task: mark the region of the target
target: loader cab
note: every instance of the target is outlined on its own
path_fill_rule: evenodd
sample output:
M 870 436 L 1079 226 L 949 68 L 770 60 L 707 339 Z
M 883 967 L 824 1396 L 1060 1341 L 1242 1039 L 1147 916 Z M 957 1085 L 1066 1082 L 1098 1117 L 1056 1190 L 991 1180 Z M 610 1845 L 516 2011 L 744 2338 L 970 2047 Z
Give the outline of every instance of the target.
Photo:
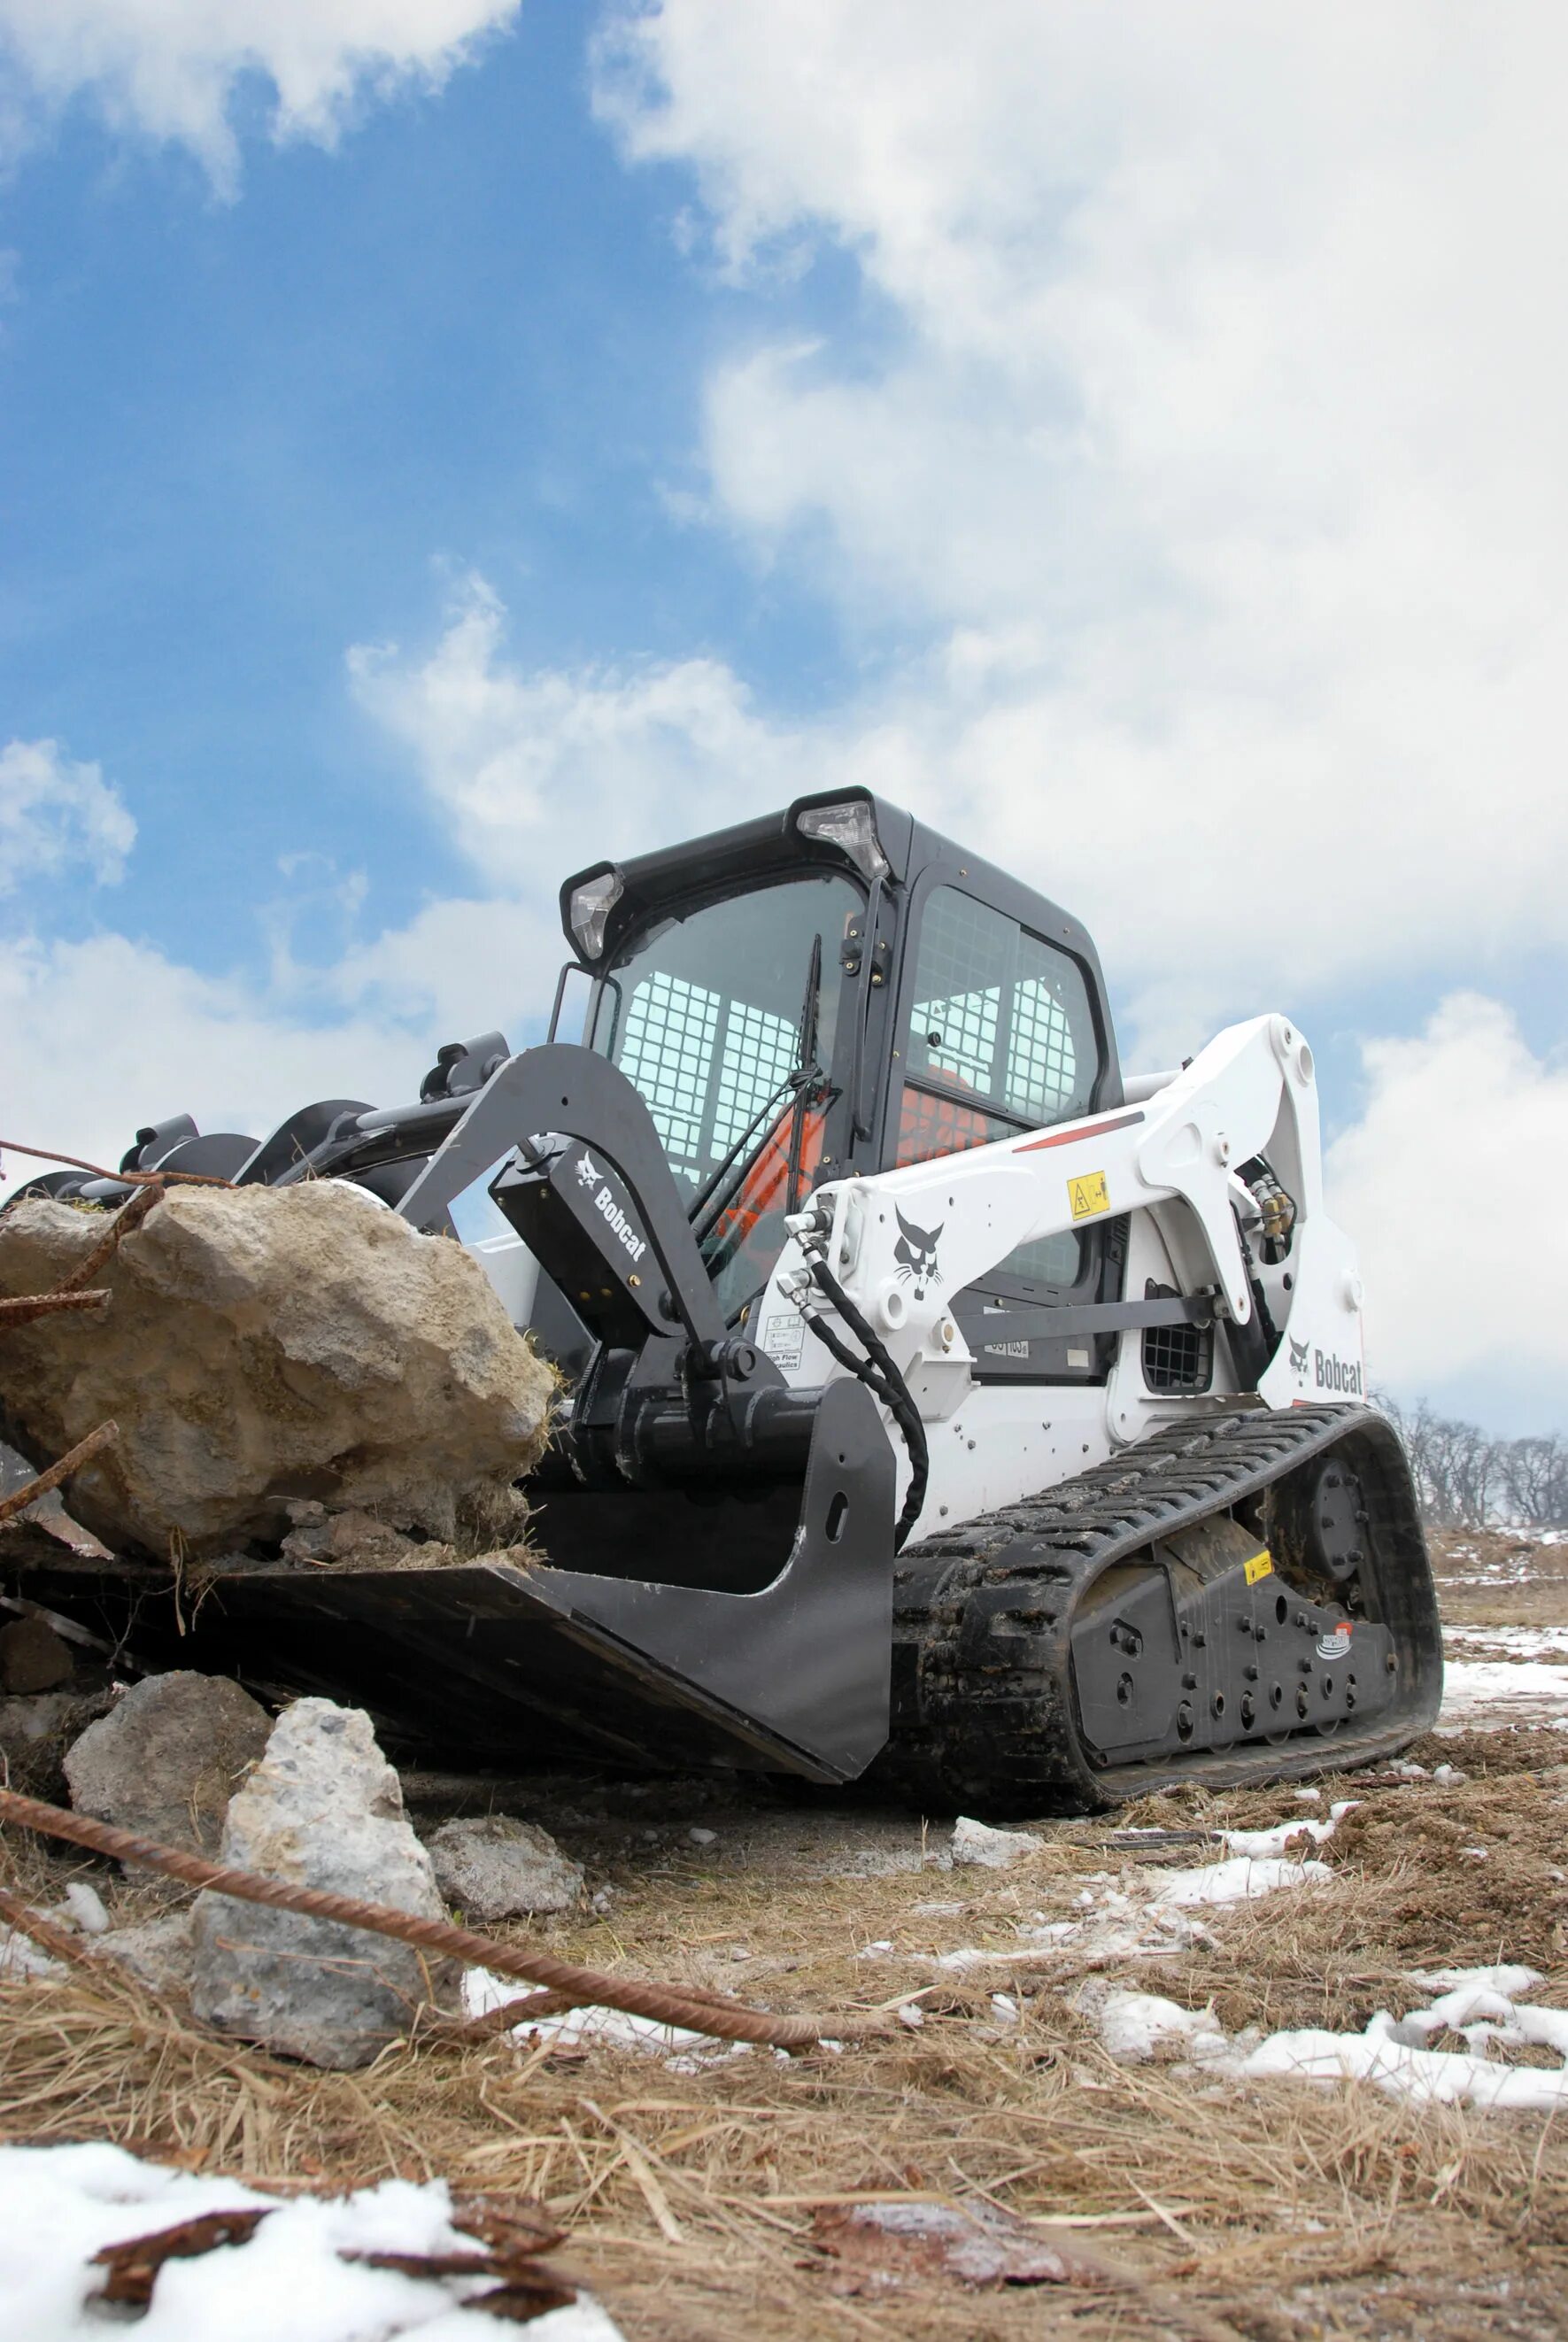
M 741 1326 L 785 1242 L 784 1217 L 823 1180 L 927 1160 L 1121 1103 L 1121 1077 L 1099 961 L 1086 931 L 1053 904 L 866 791 L 844 790 L 798 800 L 784 812 L 620 864 L 602 863 L 571 877 L 562 889 L 563 926 L 592 985 L 582 1039 L 619 1066 L 645 1100 L 689 1209 L 726 1322 Z M 1110 1343 L 1013 1338 L 1007 1306 L 1119 1297 L 1125 1241 L 1119 1224 L 1029 1246 L 1001 1263 L 963 1298 L 996 1337 L 975 1349 L 982 1379 L 1078 1381 L 1104 1378 Z

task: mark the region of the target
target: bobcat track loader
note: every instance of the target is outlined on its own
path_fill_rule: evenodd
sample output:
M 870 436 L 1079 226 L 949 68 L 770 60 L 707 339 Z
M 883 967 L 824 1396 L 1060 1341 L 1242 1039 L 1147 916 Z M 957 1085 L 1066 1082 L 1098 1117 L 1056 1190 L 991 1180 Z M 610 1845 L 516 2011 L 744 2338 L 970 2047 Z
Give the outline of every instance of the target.
M 485 1761 L 751 1767 L 833 1784 L 868 1775 L 922 1800 L 1040 1811 L 1113 1803 L 1187 1777 L 1220 1785 L 1306 1774 L 1397 1751 L 1436 1716 L 1443 1661 L 1429 1566 L 1403 1449 L 1364 1396 L 1359 1282 L 1351 1246 L 1323 1209 L 1313 1051 L 1282 1014 L 1229 1026 L 1179 1070 L 1124 1079 L 1094 946 L 1074 918 L 882 800 L 853 789 L 567 880 L 561 899 L 569 946 L 546 1043 L 514 1054 L 498 1032 L 444 1047 L 413 1106 L 316 1102 L 265 1139 L 199 1135 L 187 1117 L 142 1131 L 123 1168 L 205 1170 L 244 1183 L 350 1179 L 422 1230 L 450 1235 L 487 1193 L 501 1216 L 474 1245 L 514 1316 L 563 1366 L 570 1396 L 534 1496 L 539 1561 L 334 1573 L 250 1551 L 218 1565 L 194 1622 L 107 1564 L 28 1580 L 33 1597 L 133 1632 L 190 1663 L 367 1705 L 394 1745 Z M 55 1172 L 35 1189 L 115 1199 L 116 1186 Z M 557 1040 L 572 977 L 584 994 L 583 1039 Z

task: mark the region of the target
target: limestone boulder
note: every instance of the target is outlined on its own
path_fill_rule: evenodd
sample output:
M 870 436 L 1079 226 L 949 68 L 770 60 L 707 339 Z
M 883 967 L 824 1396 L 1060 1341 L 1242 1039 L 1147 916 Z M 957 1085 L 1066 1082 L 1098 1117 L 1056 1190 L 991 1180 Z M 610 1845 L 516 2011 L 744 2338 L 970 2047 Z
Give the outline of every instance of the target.
M 147 1677 L 119 1696 L 111 1710 L 81 1734 L 64 1758 L 73 1807 L 95 1818 L 186 1850 L 211 1854 L 219 1843 L 230 1798 L 266 1746 L 271 1727 L 265 1710 L 238 1685 L 226 1678 L 181 1670 Z
M 70 1513 L 110 1545 L 198 1559 L 249 1544 L 275 1545 L 291 1528 L 291 1505 L 315 1499 L 439 1541 L 491 1548 L 519 1536 L 527 1508 L 515 1486 L 541 1455 L 555 1376 L 516 1331 L 477 1261 L 452 1238 L 422 1235 L 352 1185 L 325 1179 L 285 1188 L 173 1189 L 129 1235 L 96 1279 L 113 1294 L 105 1313 L 59 1313 L 9 1330 L 0 1351 L 0 1434 L 33 1463 L 45 1466 L 107 1417 L 121 1434 L 66 1486 Z M 24 1198 L 0 1217 L 0 1297 L 57 1288 L 102 1237 L 102 1212 L 45 1198 Z
M 509 1816 L 494 1815 L 449 1821 L 426 1840 L 438 1886 L 445 1898 L 470 1917 L 487 1921 L 572 1910 L 579 1905 L 584 1894 L 584 1873 L 542 1828 Z
M 195 1903 L 193 2008 L 198 2018 L 218 2029 L 325 2068 L 352 2068 L 367 2064 L 452 1982 L 450 1967 L 384 1936 L 209 1894 Z M 263 1760 L 230 1804 L 219 1858 L 292 1884 L 385 1904 L 418 1917 L 445 1917 L 429 1857 L 404 1817 L 398 1777 L 379 1750 L 368 1716 L 321 1698 L 305 1698 L 287 1706 L 274 1728 Z

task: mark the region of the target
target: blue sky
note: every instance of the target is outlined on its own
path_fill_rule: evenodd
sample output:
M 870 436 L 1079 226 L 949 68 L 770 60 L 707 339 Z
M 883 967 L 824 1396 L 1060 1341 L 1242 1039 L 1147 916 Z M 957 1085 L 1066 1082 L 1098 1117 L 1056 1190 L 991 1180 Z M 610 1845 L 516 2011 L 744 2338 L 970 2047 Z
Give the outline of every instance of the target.
M 1335 1207 L 1364 1249 L 1374 1373 L 1512 1431 L 1568 1422 L 1568 1238 L 1534 1196 L 1568 1140 L 1559 685 L 1568 618 L 1561 421 L 1568 355 L 1553 301 L 1568 192 L 1543 95 L 1560 35 L 1524 5 L 1512 45 L 1487 37 L 1488 11 L 1285 7 L 1266 27 L 1236 0 L 1089 6 L 812 0 L 788 18 L 696 0 L 576 10 L 503 0 L 235 0 L 217 32 L 196 0 L 0 0 L 0 944 L 6 1135 L 102 1154 L 163 1113 L 254 1126 L 324 1091 L 409 1095 L 435 1041 L 494 1022 L 532 1038 L 559 958 L 554 887 L 575 862 L 671 838 L 845 777 L 868 779 L 1070 904 L 1100 935 L 1133 1063 L 1164 1063 L 1233 1016 L 1285 1006 L 1318 1045 Z

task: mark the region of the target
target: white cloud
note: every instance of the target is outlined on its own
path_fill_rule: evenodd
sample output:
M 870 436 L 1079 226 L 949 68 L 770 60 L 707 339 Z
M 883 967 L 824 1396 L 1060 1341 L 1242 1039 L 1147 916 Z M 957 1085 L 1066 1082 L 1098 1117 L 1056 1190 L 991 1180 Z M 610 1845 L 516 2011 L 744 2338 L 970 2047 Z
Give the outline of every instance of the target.
M 1368 1094 L 1363 1115 L 1329 1147 L 1324 1169 L 1330 1208 L 1358 1241 L 1366 1288 L 1369 1368 L 1373 1381 L 1410 1394 L 1462 1386 L 1477 1392 L 1493 1384 L 1517 1392 L 1560 1419 L 1568 1404 L 1568 1224 L 1555 1206 L 1562 1162 L 1568 1157 L 1568 1066 L 1534 1056 L 1505 1006 L 1472 993 L 1447 999 L 1417 1038 L 1371 1040 L 1362 1046 Z
M 434 810 L 489 885 L 515 888 L 548 919 L 559 941 L 554 894 L 568 871 L 607 855 L 621 856 L 737 819 L 791 796 L 804 750 L 799 737 L 757 716 L 745 686 L 725 664 L 706 658 L 572 671 L 520 667 L 504 656 L 505 611 L 484 579 L 471 575 L 461 584 L 439 641 L 426 658 L 411 658 L 394 647 L 359 646 L 350 653 L 350 671 L 360 703 L 411 753 Z
M 83 866 L 97 884 L 117 881 L 135 836 L 135 824 L 116 791 L 104 781 L 97 764 L 70 762 L 52 739 L 27 742 L 14 740 L 0 749 L 0 896 Z
M 258 77 L 272 88 L 274 135 L 332 144 L 358 103 L 408 84 L 438 87 L 484 35 L 512 22 L 521 0 L 0 0 L 0 54 L 8 53 L 35 96 L 55 106 L 83 94 L 94 98 L 115 125 L 193 148 L 220 185 L 232 185 L 237 166 L 237 145 L 231 119 L 235 96 L 247 78 Z
M 539 1036 L 566 948 L 559 925 L 558 886 L 573 867 L 717 826 L 812 784 L 808 743 L 761 721 L 729 668 L 706 659 L 576 673 L 523 667 L 505 655 L 504 610 L 482 578 L 467 578 L 428 653 L 363 646 L 349 653 L 351 684 L 364 707 L 409 755 L 430 812 L 474 867 L 473 895 L 429 898 L 403 926 L 366 932 L 365 882 L 309 854 L 286 858 L 276 899 L 258 907 L 255 943 L 265 949 L 265 975 L 209 976 L 181 965 L 148 943 L 113 931 L 69 941 L 51 930 L 59 902 L 41 882 L 62 876 L 69 851 L 108 877 L 135 835 L 128 816 L 94 767 L 66 766 L 49 744 L 11 749 L 0 762 L 0 837 L 41 881 L 18 935 L 0 945 L 0 1025 L 48 1037 L 7 1084 L 8 1136 L 116 1161 L 138 1123 L 188 1110 L 202 1126 L 264 1130 L 315 1096 L 356 1095 L 384 1105 L 411 1098 L 438 1042 L 500 1026 L 515 1047 Z
M 358 1096 L 375 1103 L 400 1102 L 417 1094 L 421 1042 L 371 1016 L 352 1016 L 320 1024 L 244 979 L 206 976 L 124 935 L 106 933 L 79 941 L 50 941 L 27 934 L 0 945 L 0 1024 L 10 1035 L 32 1035 L 35 1046 L 15 1055 L 7 1075 L 3 1138 L 26 1146 L 55 1146 L 95 1162 L 116 1163 L 140 1125 L 190 1111 L 203 1130 L 235 1129 L 264 1135 L 291 1110 L 321 1096 Z M 33 1174 L 21 1157 L 5 1156 L 8 1186 Z
M 1560 946 L 1568 842 L 1558 679 L 1568 666 L 1568 493 L 1560 417 L 1568 400 L 1568 320 L 1551 293 L 1568 223 L 1568 175 L 1555 123 L 1568 18 L 1533 6 L 1428 8 L 1416 0 L 1259 10 L 1242 0 L 803 0 L 787 16 L 712 0 L 671 0 L 617 18 L 602 48 L 598 101 L 632 155 L 692 165 L 724 265 L 742 272 L 802 243 L 850 254 L 889 326 L 881 352 L 791 338 L 731 354 L 710 376 L 705 441 L 713 505 L 763 555 L 800 558 L 838 597 L 847 626 L 933 645 L 834 726 L 845 766 L 872 746 L 923 812 L 1079 909 L 1161 1027 L 1174 972 L 1196 1016 L 1263 991 L 1284 1006 L 1368 975 L 1451 972 L 1460 934 L 1473 977 L 1505 950 Z

